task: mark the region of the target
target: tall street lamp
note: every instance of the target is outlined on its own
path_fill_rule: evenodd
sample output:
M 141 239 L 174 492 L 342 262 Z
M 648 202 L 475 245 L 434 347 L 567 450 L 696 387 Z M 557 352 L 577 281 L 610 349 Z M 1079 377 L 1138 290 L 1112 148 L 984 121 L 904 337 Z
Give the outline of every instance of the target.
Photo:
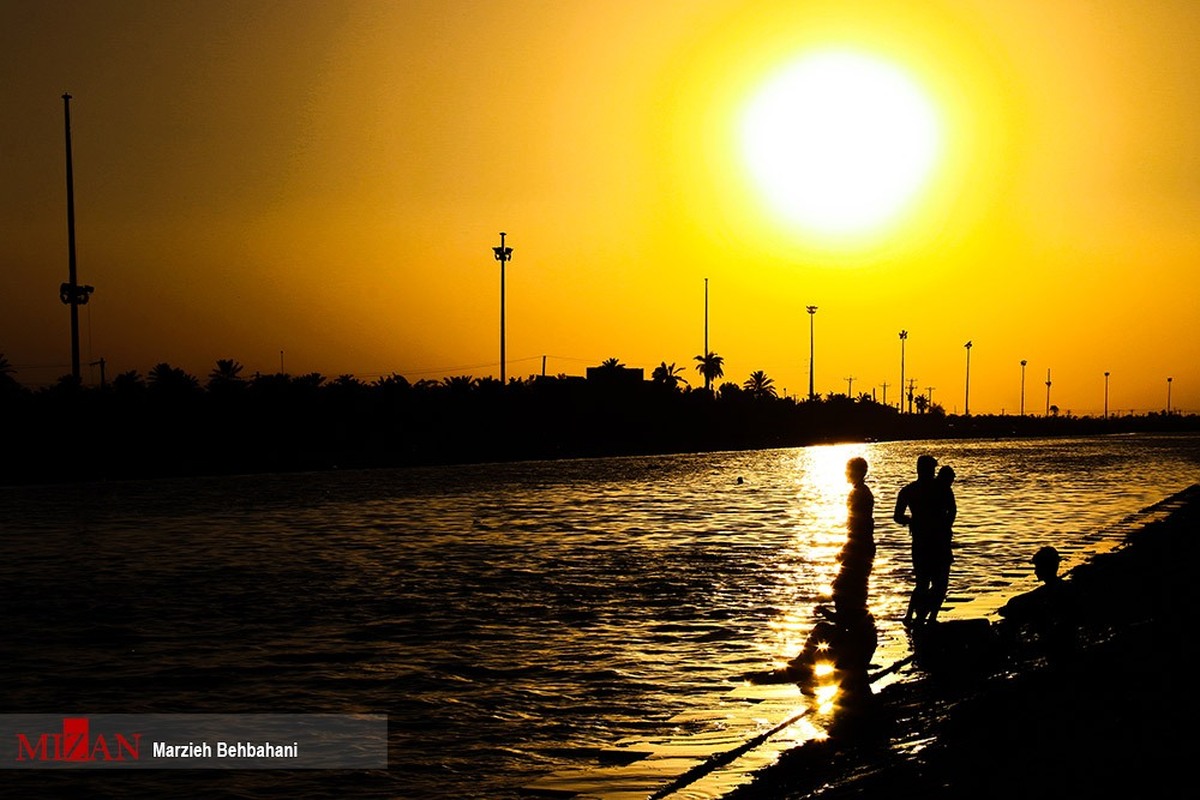
M 1050 370 L 1048 367 L 1047 372 L 1047 378 L 1045 383 L 1046 387 L 1046 403 L 1045 416 L 1049 418 L 1050 412 L 1050 392 L 1052 383 L 1050 376 Z
M 710 388 L 711 382 L 709 368 L 709 297 L 708 284 L 709 280 L 706 276 L 704 279 L 704 341 L 702 357 L 704 370 L 705 388 L 707 392 Z
M 70 115 L 70 93 L 65 93 L 62 97 L 64 104 L 65 147 L 66 155 L 66 175 L 69 263 L 69 281 L 60 285 L 60 301 L 70 307 L 71 353 L 72 375 L 75 385 L 80 385 L 81 377 L 78 309 L 79 305 L 87 304 L 91 294 L 95 290 L 91 285 L 78 285 L 77 274 L 72 153 Z
M 900 410 L 903 414 L 904 398 L 904 391 L 905 383 L 904 379 L 905 365 L 905 343 L 909 333 L 905 330 L 899 331 L 899 337 L 901 345 L 901 366 L 900 383 L 901 391 Z
M 970 368 L 970 353 L 972 346 L 972 342 L 968 341 L 964 346 L 966 350 L 966 383 L 965 392 L 964 415 L 969 415 L 969 390 Z
M 513 248 L 505 246 L 506 232 L 500 232 L 501 242 L 499 246 L 493 247 L 495 259 L 500 262 L 500 381 L 502 386 L 506 385 L 505 321 L 505 265 L 512 257 Z
M 816 305 L 809 305 L 805 307 L 810 317 L 810 358 L 809 381 L 809 400 L 815 399 L 814 386 L 814 326 L 815 314 L 818 309 Z
M 1021 369 L 1021 385 L 1020 408 L 1020 415 L 1024 417 L 1025 399 L 1025 371 L 1027 364 L 1027 360 L 1022 359 L 1020 363 Z

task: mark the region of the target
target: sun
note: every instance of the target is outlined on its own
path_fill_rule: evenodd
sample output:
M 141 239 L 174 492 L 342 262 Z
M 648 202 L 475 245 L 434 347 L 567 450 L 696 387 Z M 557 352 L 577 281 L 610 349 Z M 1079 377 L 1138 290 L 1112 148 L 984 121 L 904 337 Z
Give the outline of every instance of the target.
M 812 233 L 841 237 L 871 232 L 894 220 L 926 183 L 936 163 L 940 145 L 939 119 L 934 107 L 917 85 L 892 63 L 852 51 L 834 50 L 812 53 L 788 65 L 764 85 L 747 104 L 741 118 L 741 150 L 751 176 L 772 207 L 784 220 Z

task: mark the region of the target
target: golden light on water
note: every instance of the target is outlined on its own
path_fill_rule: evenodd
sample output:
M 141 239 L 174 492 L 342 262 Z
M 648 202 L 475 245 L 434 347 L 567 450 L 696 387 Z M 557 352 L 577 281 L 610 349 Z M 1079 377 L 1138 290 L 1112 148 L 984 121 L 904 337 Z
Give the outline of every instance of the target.
M 937 112 L 914 82 L 889 62 L 848 49 L 812 53 L 790 64 L 764 85 L 747 105 L 742 117 L 742 150 L 748 168 L 770 204 L 787 222 L 798 224 L 819 234 L 849 235 L 869 231 L 889 221 L 910 202 L 928 178 L 937 160 L 941 136 Z
M 818 706 L 818 710 L 822 713 L 828 713 L 833 711 L 835 701 L 839 692 L 839 687 L 835 684 L 825 684 L 818 686 L 815 690 L 815 696 Z

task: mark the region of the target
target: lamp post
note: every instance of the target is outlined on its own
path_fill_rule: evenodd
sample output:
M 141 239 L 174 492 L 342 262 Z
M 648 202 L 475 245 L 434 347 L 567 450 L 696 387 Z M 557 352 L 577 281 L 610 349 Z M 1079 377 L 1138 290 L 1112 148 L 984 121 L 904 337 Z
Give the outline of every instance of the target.
M 815 314 L 818 309 L 816 305 L 809 305 L 805 307 L 810 317 L 810 358 L 809 381 L 809 400 L 815 399 L 814 386 L 814 344 Z
M 966 383 L 965 392 L 964 415 L 969 416 L 969 390 L 970 368 L 970 353 L 972 346 L 972 342 L 968 341 L 964 346 L 966 350 Z
M 502 386 L 506 385 L 505 322 L 505 266 L 512 256 L 513 248 L 505 246 L 506 232 L 500 232 L 501 242 L 499 246 L 493 247 L 495 259 L 500 262 L 500 380 Z
M 900 410 L 903 414 L 904 406 L 904 391 L 905 381 L 904 377 L 905 367 L 905 343 L 909 333 L 905 330 L 899 331 L 899 337 L 901 345 L 901 364 L 900 385 L 901 389 Z M 911 411 L 911 399 L 910 401 L 910 413 Z M 909 393 L 911 397 L 911 389 Z
M 72 154 L 70 116 L 70 93 L 63 93 L 66 161 L 66 174 L 69 262 L 69 281 L 60 285 L 60 301 L 70 306 L 71 352 L 72 376 L 77 387 L 81 382 L 78 306 L 87 303 L 94 288 L 88 285 L 79 285 L 77 281 L 77 273 Z
M 1167 381 L 1167 406 L 1166 410 L 1168 415 L 1172 414 L 1171 413 L 1171 389 L 1173 378 L 1168 376 Z
M 1020 415 L 1024 417 L 1025 411 L 1025 372 L 1027 361 L 1023 359 L 1020 363 L 1021 369 L 1021 385 L 1020 408 Z
M 1105 380 L 1104 385 L 1104 419 L 1107 419 L 1109 407 L 1109 380 L 1110 372 L 1105 370 L 1104 375 Z
M 1049 418 L 1050 412 L 1050 391 L 1052 383 L 1050 377 L 1050 370 L 1048 367 L 1047 372 L 1047 378 L 1045 383 L 1046 387 L 1046 403 L 1045 416 Z
M 701 365 L 705 383 L 704 384 L 706 392 L 710 389 L 711 382 L 709 370 L 709 294 L 708 286 L 709 280 L 706 276 L 704 279 L 704 337 L 703 348 L 701 358 Z

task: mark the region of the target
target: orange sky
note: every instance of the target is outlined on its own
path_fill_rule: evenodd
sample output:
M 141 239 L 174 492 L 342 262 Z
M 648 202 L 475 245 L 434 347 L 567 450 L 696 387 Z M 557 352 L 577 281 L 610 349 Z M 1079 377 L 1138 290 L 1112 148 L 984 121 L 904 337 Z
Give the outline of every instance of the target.
M 816 304 L 816 389 L 897 391 L 900 329 L 907 329 L 906 374 L 951 412 L 964 408 L 965 342 L 971 339 L 971 412 L 1014 412 L 1020 404 L 1020 359 L 1028 359 L 1026 409 L 1043 411 L 1045 371 L 1052 368 L 1052 402 L 1079 415 L 1101 411 L 1105 370 L 1111 372 L 1110 409 L 1162 409 L 1171 375 L 1173 407 L 1200 412 L 1200 277 L 1200 56 L 1200 6 L 1187 2 L 788 2 L 576 0 L 572 2 L 28 2 L 0 4 L 0 349 L 30 385 L 70 372 L 68 313 L 56 295 L 68 272 L 61 94 L 71 91 L 79 273 L 97 292 L 81 313 L 83 358 L 106 358 L 109 375 L 166 361 L 204 377 L 218 358 L 236 357 L 248 371 L 286 371 L 429 377 L 498 374 L 498 268 L 490 252 L 503 229 L 516 252 L 508 271 L 508 374 L 557 373 L 576 374 L 610 356 L 648 371 L 662 360 L 692 367 L 703 346 L 703 278 L 710 286 L 710 342 L 736 383 L 761 368 L 792 395 L 807 390 L 809 304 Z M 925 90 L 944 120 L 944 147 L 932 181 L 891 228 L 869 236 L 825 242 L 779 220 L 750 181 L 737 149 L 738 115 L 758 86 L 806 52 L 835 45 L 889 60 Z

